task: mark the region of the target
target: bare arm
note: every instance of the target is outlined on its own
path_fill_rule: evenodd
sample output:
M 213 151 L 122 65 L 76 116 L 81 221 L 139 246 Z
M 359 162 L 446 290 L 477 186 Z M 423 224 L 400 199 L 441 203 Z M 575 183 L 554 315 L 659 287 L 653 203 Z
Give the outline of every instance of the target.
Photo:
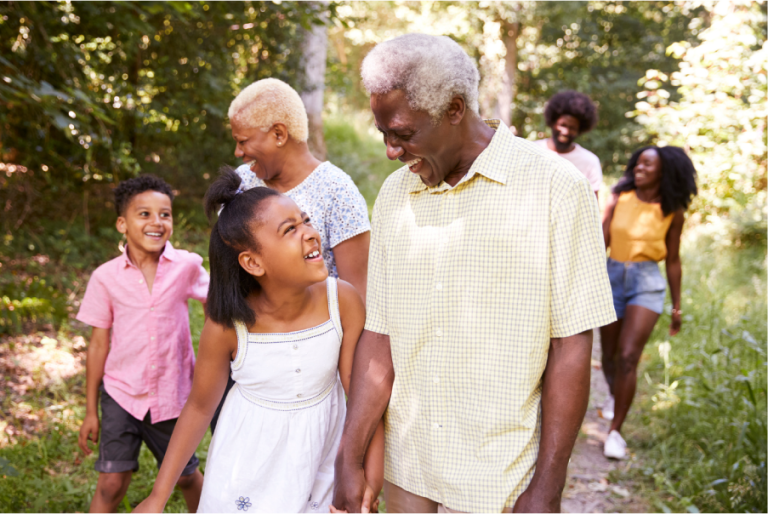
M 355 350 L 365 323 L 365 309 L 361 297 L 349 283 L 339 280 L 339 298 L 344 335 L 341 348 L 339 366 L 340 376 L 345 390 L 349 396 Z M 383 421 L 379 421 L 375 434 L 365 454 L 363 467 L 366 481 L 371 489 L 372 501 L 376 498 L 383 485 L 383 468 L 384 446 Z
M 86 360 L 86 415 L 80 430 L 78 443 L 80 448 L 87 454 L 91 454 L 92 450 L 87 445 L 88 438 L 94 443 L 98 443 L 100 425 L 98 414 L 99 388 L 103 379 L 105 364 L 110 348 L 110 329 L 93 327 Z
M 610 197 L 603 214 L 602 224 L 605 246 L 607 250 L 610 246 L 610 224 L 611 224 L 615 208 L 618 201 L 619 196 L 614 193 Z
M 680 256 L 680 241 L 684 223 L 684 211 L 680 210 L 675 213 L 670 227 L 667 233 L 666 238 L 667 255 L 666 260 L 666 271 L 669 285 L 673 308 L 669 333 L 672 337 L 679 332 L 681 325 L 681 315 L 680 311 L 681 297 L 680 293 L 681 289 L 682 272 L 682 268 Z
M 370 231 L 369 231 L 353 237 L 342 242 L 333 248 L 334 257 L 336 262 L 337 270 L 340 279 L 350 283 L 357 291 L 365 302 L 367 291 L 367 277 L 370 239 Z
M 162 512 L 166 503 L 184 468 L 202 439 L 224 392 L 229 374 L 230 361 L 237 351 L 237 337 L 234 329 L 226 328 L 207 319 L 200 337 L 199 356 L 195 369 L 192 390 L 178 420 L 153 489 L 149 497 L 136 508 L 133 512 Z
M 590 363 L 592 344 L 592 330 L 568 337 L 551 339 L 548 360 L 543 376 L 543 386 L 541 402 L 542 419 L 541 424 L 541 441 L 534 475 L 527 489 L 518 499 L 514 507 L 514 512 L 559 512 L 562 491 L 565 484 L 568 462 L 588 404 L 590 384 Z
M 365 454 L 389 402 L 394 380 L 394 369 L 391 356 L 389 336 L 364 330 L 356 348 L 350 384 L 350 392 L 345 426 L 336 460 L 336 479 L 333 504 L 337 509 L 359 513 L 366 484 L 363 469 Z

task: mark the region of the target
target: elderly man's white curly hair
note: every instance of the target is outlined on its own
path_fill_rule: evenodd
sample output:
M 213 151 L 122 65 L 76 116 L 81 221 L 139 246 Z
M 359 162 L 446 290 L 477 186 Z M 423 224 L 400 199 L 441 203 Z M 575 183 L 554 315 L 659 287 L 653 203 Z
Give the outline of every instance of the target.
M 291 86 L 280 80 L 272 78 L 267 78 L 255 82 L 243 89 L 231 103 L 227 114 L 230 120 L 246 126 L 259 128 L 266 131 L 276 123 L 283 123 L 286 127 L 289 134 L 295 141 L 304 142 L 308 140 L 308 117 L 303 103 L 299 95 Z
M 368 92 L 374 94 L 384 94 L 397 88 L 404 91 L 412 109 L 426 111 L 437 121 L 446 111 L 453 97 L 459 95 L 463 97 L 468 110 L 479 113 L 478 96 L 478 88 L 480 76 L 475 63 L 459 45 L 447 36 L 434 36 L 422 34 L 407 34 L 378 44 L 364 59 L 361 72 L 363 83 Z

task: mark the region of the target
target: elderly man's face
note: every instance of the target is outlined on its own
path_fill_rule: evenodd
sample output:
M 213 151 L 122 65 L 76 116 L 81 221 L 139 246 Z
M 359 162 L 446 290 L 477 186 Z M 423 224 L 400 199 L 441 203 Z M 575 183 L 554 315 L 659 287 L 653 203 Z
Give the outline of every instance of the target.
M 387 156 L 391 161 L 396 159 L 408 164 L 411 172 L 417 174 L 426 186 L 435 186 L 445 179 L 454 169 L 458 162 L 459 141 L 455 141 L 459 131 L 453 130 L 450 122 L 444 117 L 438 125 L 433 125 L 431 116 L 427 112 L 411 110 L 405 94 L 402 90 L 394 90 L 384 94 L 372 94 L 370 104 L 375 118 L 376 126 L 383 135 L 387 150 Z

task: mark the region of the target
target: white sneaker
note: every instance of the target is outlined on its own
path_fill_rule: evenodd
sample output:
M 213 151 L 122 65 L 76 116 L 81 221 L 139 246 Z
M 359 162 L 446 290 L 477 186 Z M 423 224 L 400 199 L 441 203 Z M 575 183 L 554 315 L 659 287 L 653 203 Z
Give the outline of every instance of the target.
M 609 434 L 604 445 L 604 456 L 608 458 L 619 459 L 626 459 L 627 455 L 626 448 L 627 444 L 618 431 L 612 430 Z
M 610 421 L 614 419 L 614 415 L 615 403 L 614 396 L 610 395 L 605 401 L 601 409 L 601 415 L 603 419 Z

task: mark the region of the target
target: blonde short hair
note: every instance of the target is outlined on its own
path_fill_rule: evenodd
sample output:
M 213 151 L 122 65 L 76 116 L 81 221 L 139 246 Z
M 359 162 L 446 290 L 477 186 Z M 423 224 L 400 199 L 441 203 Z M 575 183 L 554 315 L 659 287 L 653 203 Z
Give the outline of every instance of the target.
M 277 123 L 283 123 L 286 127 L 290 136 L 301 143 L 308 140 L 308 117 L 303 103 L 299 95 L 291 86 L 280 80 L 272 78 L 268 78 L 254 82 L 241 91 L 231 103 L 228 112 L 229 120 L 252 127 L 256 127 L 267 130 Z

